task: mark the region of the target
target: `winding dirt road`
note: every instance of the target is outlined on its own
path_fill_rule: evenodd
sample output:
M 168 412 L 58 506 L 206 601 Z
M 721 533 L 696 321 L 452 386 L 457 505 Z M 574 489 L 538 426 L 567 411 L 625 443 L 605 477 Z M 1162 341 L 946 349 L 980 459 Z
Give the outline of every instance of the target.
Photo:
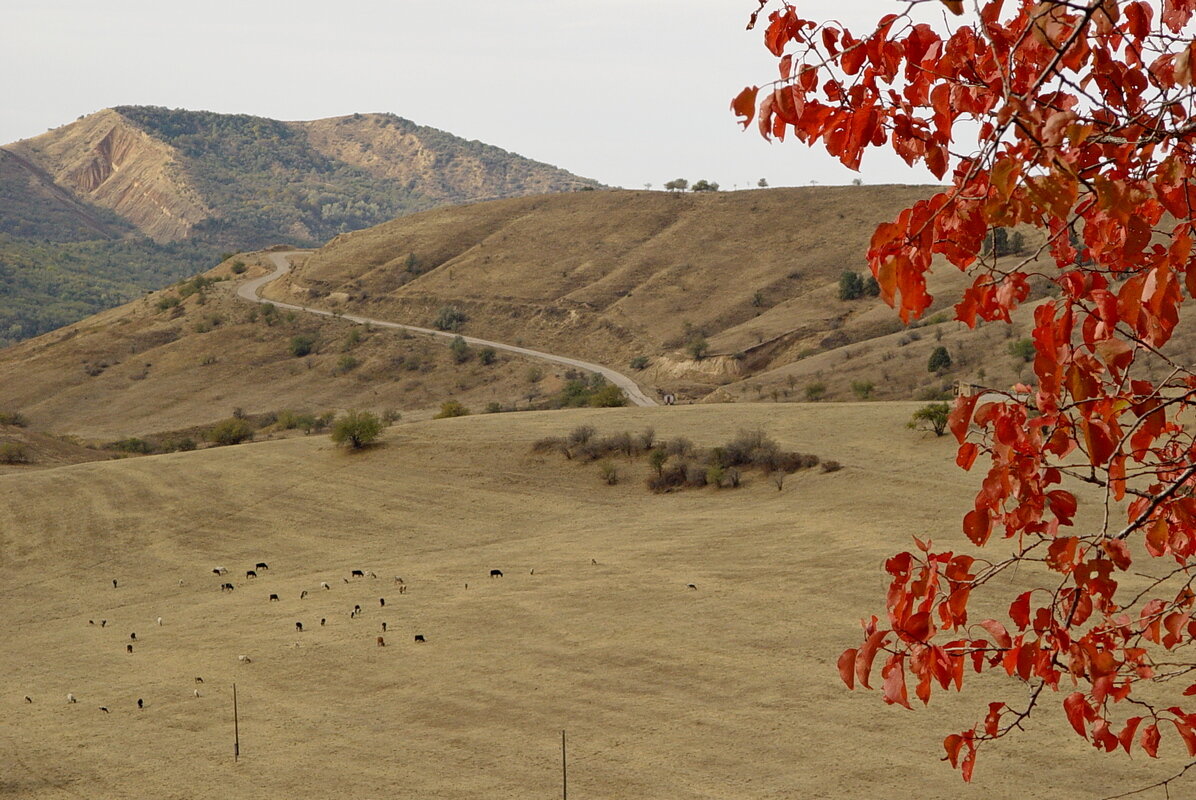
M 286 251 L 267 254 L 275 267 L 275 271 L 267 275 L 246 281 L 237 288 L 237 297 L 251 302 L 269 303 L 282 308 L 330 317 L 337 317 L 354 322 L 385 328 L 399 329 L 453 340 L 459 334 L 397 323 L 349 314 L 343 314 L 265 299 L 258 294 L 261 288 L 290 271 L 290 264 L 286 257 L 297 251 Z M 659 405 L 627 376 L 601 365 L 572 358 L 547 353 L 513 345 L 467 336 L 461 336 L 470 345 L 486 346 L 602 375 L 607 380 L 621 389 L 632 404 L 639 406 L 654 406 Z

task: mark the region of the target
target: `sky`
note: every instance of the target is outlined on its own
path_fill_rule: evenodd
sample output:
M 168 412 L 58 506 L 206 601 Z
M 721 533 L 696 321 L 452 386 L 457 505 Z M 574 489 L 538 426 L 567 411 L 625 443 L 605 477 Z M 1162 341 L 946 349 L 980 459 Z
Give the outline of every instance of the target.
M 744 133 L 729 110 L 729 100 L 745 86 L 773 80 L 777 62 L 762 45 L 762 29 L 744 30 L 756 0 L 457 0 L 451 4 L 429 0 L 289 0 L 285 3 L 256 0 L 210 0 L 204 3 L 164 3 L 159 0 L 40 0 L 7 8 L 0 32 L 0 143 L 34 136 L 85 114 L 116 105 L 154 105 L 301 121 L 364 112 L 388 112 L 470 139 L 476 139 L 617 187 L 657 187 L 674 178 L 715 180 L 725 189 L 746 188 L 764 177 L 771 186 L 851 183 L 931 183 L 933 178 L 886 153 L 869 153 L 857 175 L 816 147 L 764 141 L 753 127 Z M 907 6 L 897 0 L 811 0 L 799 6 L 813 18 L 848 13 L 842 20 L 865 30 L 864 19 Z

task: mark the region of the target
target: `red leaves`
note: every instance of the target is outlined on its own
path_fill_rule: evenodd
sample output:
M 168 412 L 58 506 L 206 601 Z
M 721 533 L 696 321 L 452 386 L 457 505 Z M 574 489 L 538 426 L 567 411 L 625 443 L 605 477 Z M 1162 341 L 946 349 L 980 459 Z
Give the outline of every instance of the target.
M 1011 605 L 1009 611 L 1010 618 L 1012 619 L 1019 630 L 1025 630 L 1029 624 L 1029 605 L 1031 592 L 1028 591 L 1021 594 Z
M 904 658 L 899 655 L 893 655 L 882 669 L 883 687 L 883 699 L 888 704 L 897 704 L 909 709 L 911 708 L 908 698 L 905 680 Z
M 855 666 L 858 650 L 852 647 L 851 649 L 845 650 L 838 660 L 837 665 L 840 676 L 849 689 L 854 689 L 855 679 Z
M 1152 723 L 1144 727 L 1140 741 L 1140 745 L 1147 755 L 1153 758 L 1157 758 L 1157 752 L 1160 741 L 1160 735 L 1157 724 Z
M 1080 736 L 1086 738 L 1087 734 L 1086 722 L 1092 713 L 1083 692 L 1076 692 L 1069 694 L 1064 700 L 1063 704 L 1068 721 Z

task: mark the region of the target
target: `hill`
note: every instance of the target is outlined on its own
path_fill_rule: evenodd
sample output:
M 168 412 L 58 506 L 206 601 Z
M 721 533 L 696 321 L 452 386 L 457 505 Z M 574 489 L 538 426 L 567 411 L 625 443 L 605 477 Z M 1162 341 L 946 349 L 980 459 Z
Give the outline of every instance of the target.
M 391 428 L 383 446 L 352 457 L 310 438 L 0 476 L 6 643 L 0 658 L 8 689 L 0 701 L 6 722 L 4 792 L 21 798 L 188 796 L 243 798 L 401 794 L 442 799 L 553 797 L 560 787 L 560 730 L 567 730 L 570 792 L 589 797 L 825 798 L 904 797 L 915 784 L 925 798 L 1090 798 L 1135 788 L 1186 763 L 1173 746 L 1160 762 L 1098 753 L 1070 731 L 1052 694 L 1027 730 L 985 751 L 971 786 L 940 761 L 942 736 L 984 716 L 988 688 L 1015 705 L 1026 697 L 1007 682 L 962 696 L 941 692 L 928 710 L 884 706 L 878 692 L 846 692 L 834 668 L 839 652 L 858 643 L 858 620 L 881 607 L 885 582 L 877 564 L 915 535 L 959 542 L 959 518 L 974 496 L 975 480 L 953 468 L 951 444 L 904 429 L 911 404 L 735 405 L 519 414 L 427 422 Z M 607 487 L 592 466 L 528 454 L 532 441 L 584 424 L 609 432 L 653 426 L 659 435 L 715 445 L 742 428 L 762 427 L 786 446 L 843 462 L 840 473 L 799 472 L 780 491 L 758 479 L 737 490 L 647 494 L 632 465 L 616 460 L 627 479 Z M 238 690 L 242 757 L 232 762 L 231 684 Z M 1099 514 L 1100 500 L 1081 493 L 1083 515 Z M 352 569 L 372 570 L 380 577 L 345 581 Z M 243 577 L 259 560 L 270 564 L 255 580 Z
M 388 114 L 361 114 L 311 122 L 282 122 L 259 117 L 134 106 L 99 111 L 36 137 L 0 147 L 0 270 L 28 272 L 0 301 L 0 345 L 37 334 L 197 271 L 200 263 L 213 264 L 221 252 L 256 249 L 284 241 L 299 245 L 315 245 L 341 232 L 379 223 L 416 210 L 482 199 L 596 187 L 595 182 L 476 141 L 471 141 Z M 54 271 L 67 262 L 75 286 L 65 287 L 30 262 Z M 122 258 L 127 266 L 114 272 L 112 259 Z

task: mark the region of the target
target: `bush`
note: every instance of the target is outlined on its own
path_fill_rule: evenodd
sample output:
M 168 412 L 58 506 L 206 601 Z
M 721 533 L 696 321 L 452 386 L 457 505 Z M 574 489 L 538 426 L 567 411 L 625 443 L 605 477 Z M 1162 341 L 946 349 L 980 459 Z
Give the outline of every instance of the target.
M 617 469 L 612 463 L 603 461 L 599 466 L 599 474 L 607 485 L 617 485 L 619 477 Z
M 686 346 L 686 352 L 695 360 L 702 360 L 709 354 L 709 345 L 704 335 L 698 335 L 689 340 Z
M 650 464 L 658 477 L 662 474 L 665 465 L 668 459 L 668 454 L 662 449 L 653 449 L 649 458 Z
M 1028 338 L 1023 338 L 1010 343 L 1008 346 L 1008 352 L 1011 357 L 1015 358 L 1027 363 L 1033 361 L 1036 356 L 1036 349 L 1033 340 Z
M 630 368 L 636 370 L 642 370 L 648 366 L 649 360 L 647 356 L 640 355 L 631 359 L 629 363 Z
M 440 410 L 433 418 L 438 419 L 465 416 L 470 414 L 470 410 L 456 400 L 450 400 L 443 403 Z
M 179 306 L 181 301 L 179 297 L 171 295 L 172 296 L 165 296 L 159 299 L 156 304 L 157 310 L 164 311 Z
M 944 372 L 951 367 L 952 360 L 945 346 L 937 346 L 932 353 L 928 361 L 927 368 L 929 372 L 940 373 Z
M 822 471 L 825 473 L 829 473 L 839 471 L 842 467 L 840 463 L 832 460 L 822 462 Z
M 543 370 L 539 367 L 535 366 L 530 366 L 527 370 L 525 376 L 528 382 L 534 384 L 539 382 L 544 376 Z
M 463 337 L 458 335 L 452 339 L 449 348 L 456 363 L 463 363 L 469 359 L 470 355 L 470 350 L 466 342 Z
M 804 390 L 805 397 L 808 402 L 817 402 L 821 400 L 825 397 L 827 390 L 826 384 L 821 382 L 817 382 L 807 385 Z
M 384 426 L 383 421 L 371 412 L 351 410 L 333 422 L 331 438 L 334 443 L 354 450 L 362 448 L 374 442 L 379 436 Z
M 13 465 L 18 464 L 25 464 L 30 462 L 30 458 L 24 445 L 17 442 L 5 442 L 0 444 L 0 463 Z
M 351 371 L 359 366 L 360 362 L 354 356 L 346 354 L 339 359 L 333 374 L 343 374 Z
M 496 413 L 500 413 L 504 410 L 501 403 L 497 401 L 491 401 L 486 406 L 483 412 L 489 414 Z
M 316 337 L 311 334 L 300 334 L 291 338 L 290 343 L 290 351 L 293 357 L 303 357 L 312 353 L 314 349 L 316 341 Z
M 947 402 L 930 403 L 915 411 L 907 427 L 914 429 L 920 429 L 925 430 L 927 425 L 938 436 L 943 436 L 947 427 L 950 408 Z
M 254 436 L 253 428 L 247 420 L 232 417 L 217 424 L 205 433 L 205 438 L 217 446 L 235 445 L 250 439 Z
M 627 398 L 621 389 L 613 384 L 606 384 L 592 393 L 589 402 L 590 406 L 599 408 L 616 407 L 622 407 L 627 405 Z
M 22 414 L 18 411 L 8 412 L 4 412 L 0 411 L 0 425 L 8 425 L 22 427 L 26 426 L 26 421 Z
M 233 274 L 239 275 L 245 273 L 247 269 L 245 262 L 240 260 L 232 262 L 230 268 Z
M 868 400 L 874 390 L 874 384 L 870 381 L 853 381 L 851 387 L 854 395 L 860 400 Z
M 838 295 L 840 300 L 847 301 L 861 298 L 865 292 L 865 285 L 861 276 L 857 273 L 853 271 L 843 271 L 839 281 Z
M 153 448 L 149 443 L 142 439 L 134 437 L 131 437 L 113 442 L 107 445 L 106 449 L 115 450 L 132 454 L 148 454 L 152 452 Z
M 484 365 L 492 365 L 497 359 L 497 351 L 492 347 L 483 347 L 478 354 L 480 363 Z
M 593 438 L 596 432 L 593 426 L 585 425 L 580 425 L 573 429 L 566 440 L 569 445 L 578 445 L 587 443 Z
M 444 331 L 457 331 L 468 319 L 464 313 L 454 306 L 445 306 L 440 308 L 433 324 L 436 329 Z

